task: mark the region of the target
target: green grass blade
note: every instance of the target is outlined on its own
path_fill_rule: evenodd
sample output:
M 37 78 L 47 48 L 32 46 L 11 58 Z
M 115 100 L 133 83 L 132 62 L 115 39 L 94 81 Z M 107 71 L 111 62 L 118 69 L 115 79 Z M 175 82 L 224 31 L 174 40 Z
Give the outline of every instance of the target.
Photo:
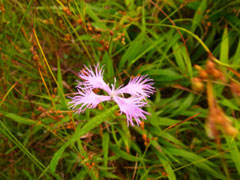
M 32 125 L 38 123 L 36 121 L 23 117 L 19 116 L 15 114 L 6 112 L 2 112 L 4 116 L 9 118 L 21 124 L 23 124 Z
M 225 63 L 228 63 L 229 55 L 229 41 L 228 34 L 228 30 L 227 26 L 226 26 L 223 33 L 221 45 L 220 56 L 220 60 Z
M 122 150 L 116 145 L 114 145 L 110 144 L 110 149 L 118 156 L 126 160 L 135 162 L 136 161 L 143 161 L 143 159 L 139 157 L 134 156 L 130 154 L 129 154 L 126 152 Z
M 104 133 L 102 139 L 102 146 L 103 150 L 104 164 L 103 162 L 105 168 L 106 166 L 107 168 L 108 160 L 109 146 L 109 134 L 108 133 Z
M 234 161 L 238 174 L 240 174 L 240 157 L 239 148 L 236 141 L 233 138 L 229 137 L 226 136 L 225 138 L 227 142 L 228 148 L 229 146 L 231 156 L 233 161 Z
M 58 90 L 58 95 L 60 98 L 61 104 L 63 107 L 63 109 L 67 109 L 66 99 L 65 99 L 63 86 L 62 79 L 61 69 L 60 65 L 60 61 L 58 58 L 58 64 L 57 62 L 58 67 L 57 74 Z
M 178 65 L 181 70 L 182 73 L 188 75 L 190 77 L 192 77 L 192 68 L 191 61 L 185 47 L 182 43 L 178 43 L 178 42 L 174 44 L 172 48 L 173 48 L 174 54 L 174 56 Z
M 113 83 L 114 72 L 113 61 L 107 52 L 105 52 L 103 58 L 103 63 L 107 69 L 107 79 L 111 82 Z
M 99 125 L 104 121 L 110 116 L 112 115 L 117 108 L 119 106 L 114 106 L 106 111 L 101 113 L 95 117 L 89 120 L 82 128 L 79 126 L 77 127 L 75 132 L 69 140 L 55 153 L 50 163 L 50 170 L 51 172 L 55 172 L 58 162 L 62 155 L 62 154 L 66 148 L 78 140 L 79 140 L 79 138 L 93 129 Z
M 202 0 L 201 3 L 195 13 L 193 18 L 193 22 L 191 27 L 191 31 L 194 32 L 195 32 L 195 31 L 198 25 L 199 26 L 200 24 L 204 14 L 207 7 L 207 0 Z
M 0 129 L 4 135 L 16 145 L 30 160 L 41 170 L 45 169 L 45 167 L 33 154 L 28 151 L 28 149 L 24 147 L 24 146 L 11 132 L 4 124 L 1 120 L 0 122 L 1 129 L 0 127 Z
M 172 166 L 172 164 L 170 160 L 161 152 L 159 152 L 157 146 L 158 148 L 159 144 L 154 145 L 155 149 L 156 148 L 155 152 L 159 160 L 163 166 L 165 170 L 168 175 L 167 178 L 170 180 L 175 180 L 177 179 L 173 169 Z

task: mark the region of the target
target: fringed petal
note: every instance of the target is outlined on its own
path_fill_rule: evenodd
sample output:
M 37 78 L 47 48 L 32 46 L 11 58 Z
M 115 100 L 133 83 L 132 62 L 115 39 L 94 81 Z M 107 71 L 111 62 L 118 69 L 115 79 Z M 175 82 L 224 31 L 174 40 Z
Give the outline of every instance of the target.
M 72 97 L 72 101 L 69 102 L 69 108 L 74 109 L 72 110 L 77 110 L 78 113 L 84 112 L 87 108 L 94 108 L 100 103 L 104 101 L 108 101 L 111 100 L 110 96 L 106 96 L 100 95 L 95 94 L 92 90 L 85 90 L 87 89 L 82 90 L 78 89 L 78 93 L 75 93 L 76 96 Z
M 129 95 L 140 97 L 138 96 L 148 97 L 155 92 L 155 88 L 152 85 L 154 84 L 152 79 L 151 79 L 146 76 L 138 76 L 130 79 L 129 83 L 125 86 L 116 90 L 116 94 L 125 94 L 123 93 L 131 94 Z
M 83 89 L 94 89 L 98 88 L 103 90 L 110 94 L 111 90 L 108 85 L 104 82 L 103 77 L 104 70 L 103 69 L 103 65 L 101 68 L 98 63 L 97 65 L 94 66 L 94 68 L 90 67 L 90 68 L 85 67 L 79 74 L 79 77 L 84 81 L 79 81 L 79 83 L 77 87 Z
M 125 114 L 127 118 L 127 123 L 129 127 L 129 122 L 133 127 L 134 125 L 133 118 L 137 124 L 138 126 L 141 121 L 141 119 L 144 120 L 146 119 L 146 116 L 144 115 L 149 115 L 149 113 L 140 108 L 144 107 L 147 103 L 148 102 L 143 101 L 143 98 L 141 97 L 136 97 L 124 98 L 116 96 L 112 98 L 118 105 L 120 109 L 120 112 Z

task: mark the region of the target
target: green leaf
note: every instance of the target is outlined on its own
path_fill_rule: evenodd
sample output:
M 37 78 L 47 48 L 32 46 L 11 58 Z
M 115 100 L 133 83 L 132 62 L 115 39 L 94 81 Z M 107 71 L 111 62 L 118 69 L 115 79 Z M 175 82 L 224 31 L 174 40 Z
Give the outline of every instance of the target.
M 107 29 L 105 24 L 103 23 L 102 22 L 98 17 L 94 11 L 93 10 L 93 6 L 88 3 L 85 3 L 86 6 L 85 11 L 86 9 L 86 14 L 87 14 L 93 19 L 95 23 L 94 24 L 98 27 L 96 28 Z
M 80 125 L 78 125 L 75 132 L 69 140 L 55 153 L 50 163 L 50 170 L 51 172 L 55 172 L 58 162 L 62 155 L 62 154 L 66 148 L 75 142 L 80 139 L 80 137 L 86 134 L 90 131 L 95 128 L 108 118 L 108 117 L 112 115 L 117 108 L 119 106 L 113 106 L 113 107 L 104 112 L 101 113 L 95 117 L 91 119 L 81 128 Z
M 193 23 L 191 29 L 192 32 L 196 32 L 195 31 L 197 27 L 198 26 L 199 26 L 203 17 L 205 11 L 207 7 L 207 0 L 202 0 L 202 1 L 198 9 L 197 9 L 193 18 Z
M 121 70 L 126 62 L 128 62 L 128 67 L 129 67 L 133 64 L 138 60 L 143 57 L 146 53 L 153 49 L 160 44 L 163 40 L 163 38 L 160 38 L 155 41 L 151 41 L 147 36 L 146 34 L 142 33 L 136 39 L 130 43 L 130 45 L 122 57 L 119 63 L 119 70 Z
M 233 137 L 225 136 L 226 141 L 229 149 L 230 149 L 230 153 L 232 158 L 231 159 L 235 164 L 236 168 L 238 172 L 239 175 L 240 173 L 240 157 L 239 148 L 235 140 L 236 139 L 231 138 Z
M 62 77 L 60 63 L 59 58 L 57 63 L 58 67 L 57 73 L 58 89 L 58 96 L 60 97 L 61 103 L 61 104 L 65 110 L 67 108 L 66 101 L 64 94 L 63 84 L 62 81 Z
M 187 74 L 190 77 L 192 77 L 192 67 L 190 58 L 187 51 L 186 50 L 185 46 L 181 43 L 176 42 L 172 47 L 174 52 L 174 56 L 178 65 L 181 70 L 183 74 Z
M 107 178 L 105 179 L 123 179 L 121 178 L 120 177 L 116 175 L 111 173 L 112 172 L 100 171 L 101 175 L 102 176 L 106 178 L 104 178 L 100 178 L 103 179 L 104 179 Z
M 224 98 L 220 100 L 219 101 L 220 104 L 228 107 L 234 110 L 238 110 L 239 111 L 240 110 L 236 104 L 235 105 L 233 100 L 233 103 L 231 100 Z
M 213 176 L 220 179 L 225 179 L 225 177 L 218 171 L 209 166 L 213 166 L 215 168 L 214 164 L 208 160 L 194 153 L 187 151 L 183 149 L 177 148 L 169 148 L 167 149 L 168 153 L 174 154 L 175 156 L 179 156 L 183 157 L 188 161 L 191 163 L 188 165 L 195 165 L 195 166 L 208 172 Z
M 239 65 L 240 53 L 240 39 L 239 39 L 237 48 L 235 54 L 233 58 L 233 64 L 238 65 Z
M 225 63 L 228 63 L 229 49 L 229 41 L 228 34 L 228 30 L 227 26 L 226 26 L 223 33 L 221 45 L 220 56 L 220 60 Z
M 127 153 L 128 152 L 123 151 L 116 145 L 114 145 L 110 144 L 110 148 L 116 155 L 121 157 L 122 158 L 126 160 L 135 162 L 136 161 L 144 161 L 143 159 L 132 155 Z
M 110 82 L 113 78 L 114 76 L 114 71 L 113 62 L 111 58 L 107 52 L 104 53 L 104 54 L 102 63 L 107 66 L 105 67 L 107 70 L 107 78 Z
M 151 117 L 148 118 L 151 119 L 157 122 L 155 122 L 156 125 L 165 126 L 170 126 L 172 125 L 181 122 L 178 120 L 174 120 L 169 118 L 161 117 L 157 117 L 155 114 L 151 113 L 152 114 Z
M 178 109 L 175 110 L 171 115 L 171 116 L 178 115 L 178 114 L 183 112 L 189 108 L 190 107 L 191 107 L 194 97 L 193 94 L 189 94 L 187 98 L 182 101 L 181 104 Z
M 17 146 L 31 161 L 32 161 L 42 172 L 44 168 L 45 169 L 44 163 L 43 165 L 27 148 L 14 136 L 7 126 L 5 126 L 5 125 L 1 120 L 0 122 L 0 130 L 4 136 L 5 136 Z M 45 175 L 49 176 L 48 174 Z
M 19 123 L 23 124 L 32 125 L 38 123 L 36 121 L 23 117 L 19 116 L 15 114 L 6 112 L 2 112 L 4 116 L 9 118 Z
M 164 153 L 159 151 L 158 146 L 161 146 L 157 143 L 152 145 L 156 148 L 155 151 L 155 152 L 159 160 L 163 166 L 165 170 L 168 175 L 168 179 L 171 180 L 176 180 L 176 176 L 172 167 L 172 164 L 170 160 Z
M 180 74 L 176 72 L 172 69 L 168 68 L 159 70 L 155 69 L 157 70 L 154 69 L 146 71 L 146 75 L 147 74 L 153 78 L 157 83 L 161 83 L 165 85 L 166 86 L 168 84 L 172 83 L 174 81 L 178 80 L 183 79 L 183 76 Z
M 104 161 L 103 165 L 104 163 L 104 167 L 107 167 L 108 159 L 109 145 L 109 135 L 106 131 L 103 135 L 102 140 L 102 145 L 103 151 Z
M 78 175 L 71 180 L 85 180 L 86 179 L 87 173 L 85 169 L 83 168 L 81 168 L 80 172 L 77 174 Z
M 125 0 L 125 3 L 129 10 L 133 10 L 131 11 L 135 10 L 136 13 L 136 8 L 134 2 L 134 0 Z

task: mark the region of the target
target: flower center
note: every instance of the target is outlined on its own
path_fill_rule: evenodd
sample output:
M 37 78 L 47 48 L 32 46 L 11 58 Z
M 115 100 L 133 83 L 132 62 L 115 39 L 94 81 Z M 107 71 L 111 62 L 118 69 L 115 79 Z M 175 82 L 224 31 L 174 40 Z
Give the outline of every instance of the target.
M 113 99 L 116 95 L 114 90 L 112 90 L 110 94 L 111 99 Z

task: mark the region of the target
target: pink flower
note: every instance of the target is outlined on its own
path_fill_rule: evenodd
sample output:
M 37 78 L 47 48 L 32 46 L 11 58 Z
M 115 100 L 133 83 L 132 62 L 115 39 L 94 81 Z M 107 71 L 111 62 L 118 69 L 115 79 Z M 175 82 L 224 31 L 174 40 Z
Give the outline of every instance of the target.
M 146 119 L 146 115 L 150 114 L 141 108 L 147 105 L 146 99 L 149 95 L 154 93 L 153 80 L 145 76 L 138 76 L 130 79 L 129 83 L 126 86 L 122 87 L 122 84 L 119 88 L 115 89 L 115 83 L 111 84 L 111 88 L 104 82 L 103 77 L 103 67 L 99 67 L 98 63 L 94 68 L 90 67 L 90 68 L 85 67 L 79 74 L 79 77 L 83 80 L 78 83 L 77 87 L 78 91 L 69 103 L 71 109 L 75 110 L 79 113 L 84 112 L 88 108 L 95 108 L 100 103 L 104 101 L 108 101 L 112 100 L 116 102 L 120 108 L 120 112 L 125 114 L 127 118 L 127 123 L 133 125 L 134 125 L 133 118 L 138 126 L 141 121 Z M 99 95 L 94 92 L 94 89 L 101 89 L 105 91 L 108 95 Z M 130 95 L 130 97 L 126 98 L 123 95 L 126 94 Z

